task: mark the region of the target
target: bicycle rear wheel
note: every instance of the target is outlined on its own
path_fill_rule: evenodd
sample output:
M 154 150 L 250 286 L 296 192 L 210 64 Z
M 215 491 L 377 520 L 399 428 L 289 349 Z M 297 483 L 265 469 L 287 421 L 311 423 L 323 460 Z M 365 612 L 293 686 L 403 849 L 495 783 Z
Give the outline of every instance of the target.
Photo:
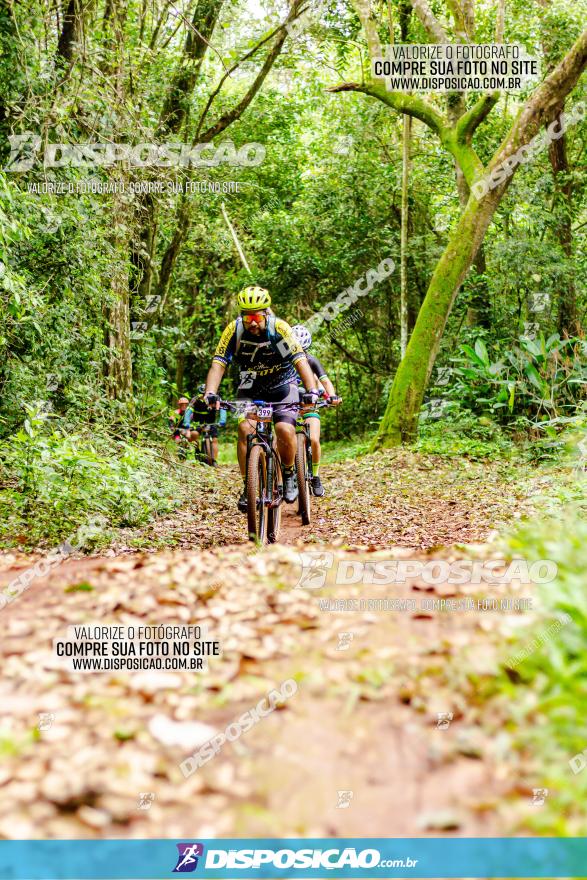
M 311 523 L 311 495 L 309 486 L 306 456 L 306 436 L 305 432 L 299 432 L 296 436 L 296 442 L 297 444 L 295 462 L 298 487 L 298 496 L 299 504 L 298 511 L 301 516 L 303 526 Z
M 276 543 L 279 537 L 281 522 L 281 509 L 282 505 L 278 503 L 278 506 L 268 509 L 268 543 Z M 273 468 L 272 493 L 272 498 L 273 502 L 279 501 L 283 481 L 280 461 L 275 454 L 273 460 L 274 464 Z
M 267 544 L 267 514 L 268 510 L 265 504 L 266 468 L 266 458 L 264 450 L 258 445 L 253 445 L 250 450 L 247 471 L 247 515 L 248 533 L 250 541 L 259 541 Z

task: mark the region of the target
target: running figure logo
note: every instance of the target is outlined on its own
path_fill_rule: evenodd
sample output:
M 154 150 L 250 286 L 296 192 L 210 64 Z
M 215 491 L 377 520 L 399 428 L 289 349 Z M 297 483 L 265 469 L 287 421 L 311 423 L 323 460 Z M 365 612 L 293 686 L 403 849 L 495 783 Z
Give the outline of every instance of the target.
M 173 872 L 181 873 L 194 872 L 198 863 L 198 857 L 202 857 L 204 850 L 204 845 L 200 843 L 179 843 L 177 846 L 179 853 L 178 860 Z
M 303 552 L 299 554 L 302 569 L 300 577 L 295 588 L 312 589 L 319 589 L 325 585 L 328 570 L 332 568 L 334 558 L 332 553 L 317 551 L 312 551 L 308 552 Z

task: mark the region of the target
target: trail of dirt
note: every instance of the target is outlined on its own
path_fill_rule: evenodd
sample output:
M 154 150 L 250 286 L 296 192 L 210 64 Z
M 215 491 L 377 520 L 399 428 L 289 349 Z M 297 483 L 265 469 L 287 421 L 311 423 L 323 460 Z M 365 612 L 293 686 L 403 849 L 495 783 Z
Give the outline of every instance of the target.
M 430 547 L 484 541 L 490 533 L 526 510 L 528 502 L 506 463 L 448 459 L 405 451 L 389 450 L 355 460 L 322 466 L 321 474 L 326 488 L 326 497 L 313 502 L 314 513 L 311 525 L 299 532 L 292 524 L 294 505 L 284 505 L 284 543 L 300 538 L 306 543 L 334 543 L 378 547 L 400 546 L 425 549 Z M 225 466 L 216 471 L 194 465 L 189 483 L 193 492 L 193 500 L 175 513 L 141 529 L 121 530 L 112 545 L 116 553 L 139 549 L 152 550 L 173 547 L 180 549 L 206 548 L 241 543 L 246 535 L 246 517 L 236 512 L 236 501 L 242 485 L 234 467 Z
M 4 711 L 0 742 L 0 837 L 31 837 L 328 836 L 498 835 L 504 824 L 498 805 L 520 784 L 503 751 L 507 749 L 480 705 L 470 704 L 466 678 L 453 662 L 463 649 L 478 674 L 493 674 L 499 660 L 486 634 L 502 624 L 506 615 L 339 609 L 319 605 L 328 597 L 366 599 L 412 597 L 419 603 L 430 588 L 414 577 L 403 584 L 334 584 L 337 563 L 401 559 L 457 558 L 463 550 L 425 550 L 446 534 L 452 542 L 484 538 L 504 513 L 508 492 L 492 494 L 497 500 L 481 508 L 471 500 L 479 491 L 480 470 L 452 466 L 453 483 L 437 470 L 430 476 L 439 490 L 420 503 L 417 487 L 404 502 L 399 496 L 426 462 L 416 457 L 409 474 L 392 455 L 382 460 L 393 466 L 368 478 L 369 467 L 324 469 L 330 497 L 316 503 L 312 542 L 299 543 L 305 534 L 292 508 L 284 508 L 282 544 L 262 549 L 242 543 L 202 550 L 203 508 L 152 526 L 159 539 L 191 522 L 186 538 L 196 549 L 135 553 L 128 532 L 114 545 L 121 555 L 68 561 L 44 578 L 36 578 L 24 594 L 0 612 L 0 698 Z M 52 652 L 52 641 L 70 624 L 206 623 L 211 638 L 220 639 L 222 656 L 211 659 L 209 672 L 69 673 Z M 277 685 L 290 677 L 298 683 L 297 694 L 186 780 L 178 765 L 198 746 L 198 724 L 222 730 Z M 225 494 L 217 493 L 211 533 L 221 521 L 227 534 L 243 533 L 245 521 L 234 512 L 234 479 L 229 473 L 218 475 Z M 301 549 L 327 553 L 326 582 L 320 590 L 301 589 Z M 436 596 L 467 594 L 467 589 L 440 584 L 432 588 Z M 38 712 L 53 715 L 49 728 L 38 731 Z M 0 576 L 3 584 L 14 577 L 14 558 Z M 496 490 L 502 478 L 494 471 L 484 477 Z M 453 715 L 446 727 L 439 727 L 438 712 Z M 394 498 L 385 494 L 394 483 Z

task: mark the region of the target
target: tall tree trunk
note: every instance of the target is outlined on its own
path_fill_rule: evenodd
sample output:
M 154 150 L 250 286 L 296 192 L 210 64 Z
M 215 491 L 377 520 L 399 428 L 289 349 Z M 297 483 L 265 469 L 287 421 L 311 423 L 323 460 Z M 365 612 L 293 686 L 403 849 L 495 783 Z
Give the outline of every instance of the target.
M 399 445 L 403 442 L 412 442 L 416 437 L 418 417 L 424 395 L 448 317 L 462 281 L 473 261 L 503 193 L 503 188 L 498 188 L 480 201 L 471 195 L 463 213 L 451 232 L 447 246 L 437 265 L 404 356 L 398 368 L 386 410 L 375 443 L 375 448 Z
M 64 8 L 62 28 L 60 34 L 57 47 L 57 58 L 64 62 L 69 63 L 73 60 L 73 51 L 74 45 L 78 38 L 80 27 L 79 17 L 81 13 L 79 6 L 80 0 L 68 0 Z
M 557 140 L 551 140 L 548 151 L 552 172 L 554 177 L 556 230 L 560 246 L 568 261 L 569 266 L 572 266 L 572 181 L 567 157 L 566 142 L 566 133 Z M 572 336 L 579 332 L 579 319 L 577 307 L 575 278 L 571 276 L 567 282 L 563 280 L 557 294 L 558 308 L 558 330 L 562 338 L 566 335 Z M 564 101 L 557 107 L 553 118 L 559 116 L 564 110 Z
M 132 368 L 130 338 L 129 275 L 129 238 L 128 205 L 121 193 L 114 193 L 112 204 L 112 235 L 111 240 L 113 252 L 110 283 L 112 300 L 108 317 L 108 346 L 109 352 L 107 382 L 107 392 L 109 397 L 115 399 L 128 399 L 132 392 Z
M 404 114 L 403 119 L 402 154 L 402 181 L 401 204 L 401 233 L 400 256 L 400 324 L 401 356 L 404 357 L 408 342 L 408 275 L 407 271 L 408 249 L 408 191 L 410 164 L 411 140 L 411 117 Z
M 491 328 L 491 305 L 489 301 L 489 287 L 486 274 L 487 268 L 484 244 L 482 243 L 473 262 L 476 278 L 471 282 L 472 288 L 466 320 L 468 326 L 480 326 L 487 329 Z
M 106 382 L 108 396 L 114 399 L 128 399 L 132 392 L 132 368 L 130 338 L 130 306 L 129 302 L 130 266 L 130 209 L 123 192 L 114 192 L 112 199 L 112 228 L 111 241 L 113 257 L 110 272 L 111 298 L 108 315 L 108 358 Z M 104 40 L 107 51 L 103 64 L 104 73 L 114 78 L 116 95 L 115 118 L 124 118 L 125 80 L 124 57 L 125 27 L 128 8 L 125 3 L 107 0 L 103 17 Z M 119 124 L 114 124 L 112 134 L 115 140 Z M 127 185 L 127 177 L 120 175 L 118 179 Z
M 207 49 L 223 5 L 224 0 L 199 0 L 188 28 L 182 57 L 168 87 L 155 135 L 156 139 L 179 133 L 189 115 L 189 109 Z M 151 292 L 153 281 L 153 264 L 157 235 L 157 201 L 149 194 L 145 194 L 139 201 L 140 227 L 137 234 L 138 246 L 136 241 L 132 256 L 137 275 L 137 296 L 142 302 L 146 301 Z
M 178 395 L 183 395 L 183 387 L 185 364 L 185 353 L 182 351 L 178 351 L 176 357 L 175 383 Z

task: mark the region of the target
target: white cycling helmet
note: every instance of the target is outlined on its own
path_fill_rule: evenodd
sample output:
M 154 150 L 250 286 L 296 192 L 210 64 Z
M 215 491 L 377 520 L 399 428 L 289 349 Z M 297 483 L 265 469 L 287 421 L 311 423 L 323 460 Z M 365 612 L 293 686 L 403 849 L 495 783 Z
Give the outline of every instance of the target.
M 304 350 L 305 351 L 309 349 L 312 342 L 312 338 L 311 334 L 305 326 L 301 324 L 298 324 L 292 327 L 292 332 Z

